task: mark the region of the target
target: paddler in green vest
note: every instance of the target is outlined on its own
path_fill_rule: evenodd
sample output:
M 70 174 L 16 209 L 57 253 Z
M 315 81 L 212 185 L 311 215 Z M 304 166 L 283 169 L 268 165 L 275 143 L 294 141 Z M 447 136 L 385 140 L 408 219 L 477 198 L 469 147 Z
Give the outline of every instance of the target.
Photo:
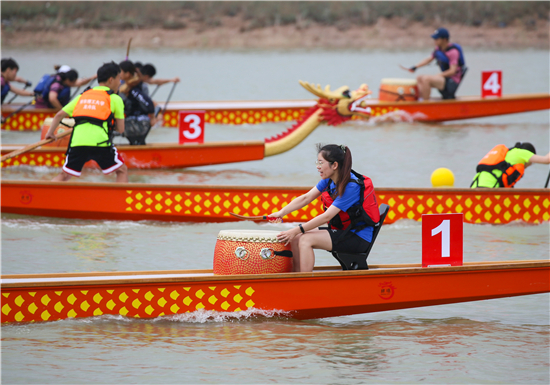
M 115 172 L 117 182 L 128 183 L 127 167 L 112 143 L 111 134 L 115 130 L 122 134 L 124 130 L 124 105 L 120 96 L 116 94 L 120 85 L 120 76 L 121 70 L 118 64 L 111 62 L 100 67 L 97 72 L 97 79 L 99 86 L 84 92 L 65 106 L 56 114 L 46 135 L 46 139 L 56 139 L 54 132 L 64 117 L 72 117 L 76 120 L 66 155 L 63 171 L 52 180 L 57 181 L 67 181 L 73 176 L 80 176 L 82 168 L 86 162 L 93 160 L 99 165 L 104 174 Z
M 546 164 L 550 164 L 550 153 L 544 156 L 536 155 L 536 149 L 531 143 L 527 142 L 522 143 L 518 142 L 511 149 L 501 144 L 496 146 L 483 157 L 476 168 L 477 173 L 470 187 L 473 188 L 486 188 L 513 187 L 523 176 L 526 168 L 535 163 Z

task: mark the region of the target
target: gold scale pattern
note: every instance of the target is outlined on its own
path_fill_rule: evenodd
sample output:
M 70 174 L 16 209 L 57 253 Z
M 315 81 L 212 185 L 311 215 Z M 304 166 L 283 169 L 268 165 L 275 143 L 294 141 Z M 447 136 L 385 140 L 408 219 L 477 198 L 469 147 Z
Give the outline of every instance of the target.
M 292 194 L 288 193 L 228 191 L 229 192 L 187 191 L 159 191 L 127 190 L 126 207 L 125 212 L 142 212 L 160 214 L 182 215 L 212 217 L 230 217 L 230 212 L 247 216 L 265 215 L 279 210 L 301 194 L 297 192 Z M 294 212 L 289 218 L 293 220 L 306 220 L 319 214 L 320 204 L 316 199 L 309 207 Z
M 13 157 L 2 162 L 1 163 L 1 167 L 6 167 L 24 165 L 39 166 L 62 167 L 64 163 L 65 159 L 64 151 L 58 154 L 54 154 L 48 153 L 44 154 L 36 153 L 28 153 Z
M 56 114 L 52 112 L 26 112 L 22 111 L 10 118 L 2 125 L 2 129 L 6 130 L 19 131 L 37 131 L 41 130 L 42 124 L 46 118 L 52 117 Z M 7 116 L 8 114 L 4 114 Z
M 207 111 L 205 114 L 205 122 L 211 124 L 227 124 L 231 125 L 248 124 L 259 124 L 267 122 L 276 122 L 291 121 L 299 119 L 305 112 L 306 108 L 284 108 L 282 109 L 243 110 L 233 110 Z M 178 111 L 169 111 L 164 114 L 164 126 L 178 127 Z
M 208 285 L 202 284 L 181 286 L 174 284 L 159 286 L 145 284 L 140 286 L 124 286 L 80 288 L 74 287 L 59 289 L 40 289 L 34 290 L 24 289 L 6 289 L 2 291 L 1 304 L 2 323 L 15 322 L 28 322 L 51 321 L 69 318 L 97 316 L 107 314 L 139 318 L 152 318 L 167 315 L 190 312 L 203 309 L 224 312 L 236 312 L 245 310 L 255 305 L 252 297 L 255 291 L 250 285 Z

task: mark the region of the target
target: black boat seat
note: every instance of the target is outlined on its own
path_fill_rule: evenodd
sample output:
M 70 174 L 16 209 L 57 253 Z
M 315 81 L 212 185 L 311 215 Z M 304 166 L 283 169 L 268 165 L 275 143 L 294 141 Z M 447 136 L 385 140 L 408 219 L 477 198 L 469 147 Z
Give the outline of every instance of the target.
M 331 252 L 332 254 L 338 261 L 342 267 L 343 270 L 368 270 L 367 258 L 370 252 L 378 234 L 382 226 L 386 216 L 390 208 L 390 206 L 386 204 L 381 204 L 379 207 L 380 216 L 380 220 L 379 224 L 375 227 L 373 232 L 372 241 L 368 249 L 363 253 L 349 253 L 334 251 Z

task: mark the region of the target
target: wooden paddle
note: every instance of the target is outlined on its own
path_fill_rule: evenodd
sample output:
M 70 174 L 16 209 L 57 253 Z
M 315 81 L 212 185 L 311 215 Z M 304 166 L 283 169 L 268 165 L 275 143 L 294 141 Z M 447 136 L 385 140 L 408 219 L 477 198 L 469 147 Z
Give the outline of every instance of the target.
M 36 148 L 54 141 L 62 138 L 72 133 L 73 129 L 69 129 L 60 134 L 54 139 L 45 139 L 33 144 L 27 146 L 21 149 L 12 152 L 5 155 L 1 157 L 0 161 L 4 162 L 6 160 L 22 154 L 32 150 Z
M 7 103 L 7 104 L 11 104 L 18 95 L 16 93 Z M 27 81 L 25 84 L 25 85 L 23 89 L 24 90 L 33 84 Z
M 128 60 L 129 58 L 130 45 L 131 45 L 132 38 L 130 38 L 128 43 L 127 48 L 126 59 L 124 60 Z
M 2 118 L 2 124 L 8 120 L 10 118 L 21 111 L 28 106 L 35 103 L 36 101 L 35 97 L 33 97 L 33 99 L 27 103 L 23 105 L 15 111 L 9 115 L 5 118 Z
M 230 216 L 231 215 L 237 218 L 245 220 L 251 220 L 255 221 L 262 220 L 268 220 L 268 215 L 262 216 L 244 216 L 234 213 L 230 212 Z M 275 217 L 274 219 L 276 219 Z M 282 219 L 281 220 L 282 222 Z

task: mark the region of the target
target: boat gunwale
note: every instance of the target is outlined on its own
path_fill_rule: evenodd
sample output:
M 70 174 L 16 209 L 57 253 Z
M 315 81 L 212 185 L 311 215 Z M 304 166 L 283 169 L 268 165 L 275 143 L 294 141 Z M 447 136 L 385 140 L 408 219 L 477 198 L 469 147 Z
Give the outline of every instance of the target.
M 164 184 L 132 183 L 94 182 L 75 181 L 61 182 L 34 180 L 22 180 L 0 179 L 0 185 L 17 185 L 17 184 L 47 188 L 54 188 L 60 186 L 71 188 L 88 188 L 92 187 L 107 188 L 114 190 L 121 189 L 134 189 L 145 188 L 149 190 L 156 189 L 187 190 L 244 190 L 248 191 L 252 190 L 293 191 L 302 191 L 311 189 L 307 186 L 289 186 L 285 187 L 275 186 L 249 186 L 194 184 Z M 429 192 L 445 194 L 448 193 L 455 193 L 475 195 L 487 195 L 487 191 L 480 192 L 478 189 L 464 188 L 434 188 L 412 187 L 377 187 L 375 191 L 382 191 L 385 193 L 397 192 L 402 193 L 425 193 Z M 523 193 L 531 193 L 538 194 L 545 193 L 550 194 L 550 189 L 546 188 L 500 188 L 492 194 L 495 195 L 520 195 Z
M 335 266 L 324 266 L 315 268 L 313 272 L 299 272 L 264 274 L 214 275 L 211 270 L 176 270 L 150 272 L 106 272 L 84 273 L 32 274 L 1 275 L 1 290 L 39 287 L 96 286 L 115 285 L 155 284 L 159 283 L 170 284 L 185 282 L 237 281 L 305 279 L 321 279 L 358 278 L 370 276 L 377 277 L 385 277 L 395 275 L 411 274 L 416 275 L 473 272 L 487 272 L 497 270 L 520 269 L 537 269 L 550 268 L 550 260 L 534 260 L 524 261 L 513 260 L 509 261 L 495 261 L 467 262 L 462 266 L 443 266 L 423 268 L 418 264 L 371 265 L 369 270 L 350 270 L 344 271 Z M 141 278 L 132 280 L 132 276 L 150 274 L 160 275 L 160 272 L 167 272 L 171 275 L 180 274 L 194 274 L 186 277 L 167 277 Z M 85 277 L 114 277 L 115 276 L 119 279 L 107 279 L 81 280 L 63 281 L 62 278 Z M 54 276 L 60 277 L 60 281 L 45 281 L 23 282 L 24 279 L 52 278 Z M 22 282 L 3 283 L 8 279 L 21 279 Z

